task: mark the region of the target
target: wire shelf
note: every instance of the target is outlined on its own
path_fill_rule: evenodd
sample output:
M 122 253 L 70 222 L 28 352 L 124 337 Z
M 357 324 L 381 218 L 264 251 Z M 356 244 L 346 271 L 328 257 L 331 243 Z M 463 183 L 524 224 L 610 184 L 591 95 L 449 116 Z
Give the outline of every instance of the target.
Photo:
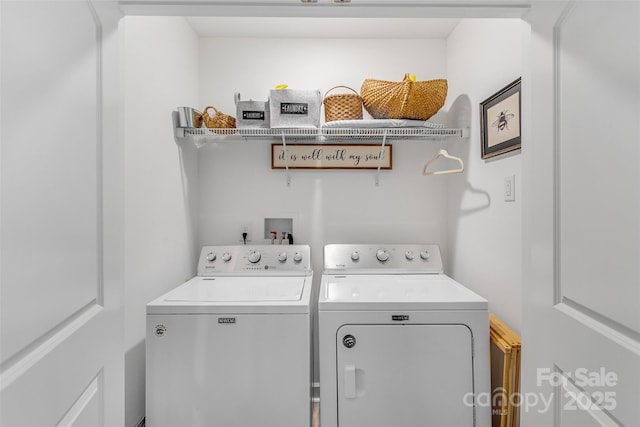
M 281 129 L 263 128 L 259 129 L 247 128 L 234 129 L 192 128 L 176 128 L 178 138 L 189 138 L 201 144 L 210 140 L 211 142 L 227 140 L 278 138 L 302 139 L 316 141 L 329 141 L 333 139 L 341 139 L 378 140 L 384 137 L 392 139 L 429 138 L 457 137 L 462 138 L 466 136 L 463 129 L 434 128 L 422 127 L 412 127 L 410 128 L 301 128 Z

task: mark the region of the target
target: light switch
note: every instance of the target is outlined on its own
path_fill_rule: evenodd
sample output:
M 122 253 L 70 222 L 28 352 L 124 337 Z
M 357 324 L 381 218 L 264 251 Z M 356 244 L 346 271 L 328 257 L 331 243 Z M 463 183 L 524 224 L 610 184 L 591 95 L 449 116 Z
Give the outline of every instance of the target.
M 505 177 L 504 182 L 504 200 L 507 201 L 515 201 L 515 175 L 513 175 Z

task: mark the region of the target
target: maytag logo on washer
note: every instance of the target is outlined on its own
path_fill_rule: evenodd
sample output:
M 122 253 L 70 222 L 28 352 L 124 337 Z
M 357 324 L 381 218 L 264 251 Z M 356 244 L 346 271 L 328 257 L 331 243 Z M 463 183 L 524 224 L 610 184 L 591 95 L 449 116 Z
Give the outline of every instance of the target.
M 409 315 L 392 315 L 392 321 L 409 321 Z
M 155 335 L 159 337 L 163 337 L 165 334 L 167 329 L 166 329 L 165 325 L 160 324 L 155 326 Z
M 235 324 L 236 322 L 236 318 L 234 317 L 222 317 L 218 318 L 218 323 L 221 324 Z

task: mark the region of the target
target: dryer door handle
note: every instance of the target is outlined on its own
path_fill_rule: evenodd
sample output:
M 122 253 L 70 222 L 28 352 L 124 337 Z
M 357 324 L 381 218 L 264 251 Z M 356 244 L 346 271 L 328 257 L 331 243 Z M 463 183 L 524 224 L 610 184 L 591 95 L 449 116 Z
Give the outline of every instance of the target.
M 356 388 L 356 369 L 354 365 L 346 365 L 344 368 L 344 394 L 345 398 L 351 399 L 355 399 L 357 397 Z

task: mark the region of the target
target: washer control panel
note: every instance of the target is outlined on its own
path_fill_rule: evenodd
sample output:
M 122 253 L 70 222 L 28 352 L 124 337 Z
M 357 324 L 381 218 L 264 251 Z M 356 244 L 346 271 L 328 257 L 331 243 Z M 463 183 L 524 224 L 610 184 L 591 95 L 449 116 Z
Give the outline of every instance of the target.
M 302 276 L 311 274 L 310 246 L 306 245 L 234 245 L 230 246 L 206 246 L 202 248 L 198 264 L 198 276 L 238 275 L 254 275 L 258 276 L 271 275 L 285 275 Z
M 405 274 L 431 273 L 438 274 L 443 272 L 443 266 L 439 247 L 434 244 L 344 244 L 329 244 L 324 247 L 324 272 L 329 273 L 346 272 L 352 274 L 368 274 L 372 273 L 381 274 Z

